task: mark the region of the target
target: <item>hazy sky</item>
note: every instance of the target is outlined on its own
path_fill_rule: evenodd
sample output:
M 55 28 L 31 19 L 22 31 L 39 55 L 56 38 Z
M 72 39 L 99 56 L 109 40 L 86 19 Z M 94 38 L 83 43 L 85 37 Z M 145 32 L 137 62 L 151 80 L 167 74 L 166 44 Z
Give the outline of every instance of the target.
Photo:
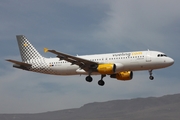
M 179 51 L 180 39 L 180 0 L 158 0 L 154 1 L 136 0 L 63 0 L 40 0 L 36 1 L 28 0 L 20 0 L 16 1 L 8 0 L 0 0 L 0 49 L 1 53 L 0 66 L 0 113 L 30 113 L 43 112 L 78 107 L 90 102 L 98 102 L 119 99 L 126 99 L 139 97 L 160 96 L 170 94 L 180 93 L 179 67 L 180 61 Z M 103 87 L 98 86 L 97 82 L 101 76 L 94 76 L 94 81 L 91 83 L 87 83 L 84 76 L 53 76 L 29 72 L 12 68 L 12 64 L 4 60 L 10 58 L 12 59 L 21 60 L 15 36 L 20 34 L 25 35 L 41 54 L 46 57 L 55 57 L 55 55 L 48 53 L 43 53 L 43 48 L 46 47 L 70 54 L 77 55 L 113 52 L 141 50 L 155 50 L 163 52 L 175 60 L 175 64 L 169 68 L 153 71 L 155 81 L 150 81 L 148 71 L 138 72 L 134 72 L 134 79 L 126 82 L 112 79 L 108 76 L 104 79 L 106 83 Z

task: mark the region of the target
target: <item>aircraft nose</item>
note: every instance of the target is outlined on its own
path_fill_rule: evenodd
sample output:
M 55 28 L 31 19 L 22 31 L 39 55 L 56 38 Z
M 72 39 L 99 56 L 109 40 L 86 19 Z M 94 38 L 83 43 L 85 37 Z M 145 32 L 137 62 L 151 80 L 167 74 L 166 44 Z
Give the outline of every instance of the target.
M 174 60 L 172 58 L 168 58 L 168 60 L 166 61 L 169 65 L 173 65 L 174 64 Z

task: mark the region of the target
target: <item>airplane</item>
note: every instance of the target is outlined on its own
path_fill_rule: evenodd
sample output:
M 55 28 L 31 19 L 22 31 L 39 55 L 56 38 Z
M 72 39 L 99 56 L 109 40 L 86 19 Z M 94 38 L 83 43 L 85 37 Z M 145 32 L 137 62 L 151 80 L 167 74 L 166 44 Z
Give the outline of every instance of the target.
M 149 71 L 149 79 L 152 80 L 155 78 L 152 75 L 152 71 L 156 69 L 159 69 L 164 68 L 170 66 L 174 63 L 174 60 L 163 53 L 158 51 L 149 51 L 151 50 L 144 51 L 122 52 L 112 53 L 100 54 L 76 56 L 71 55 L 46 48 L 44 48 L 44 53 L 49 52 L 54 54 L 57 56 L 54 58 L 46 58 L 41 55 L 40 54 L 33 46 L 24 35 L 18 35 L 16 36 L 22 60 L 23 61 L 18 61 L 9 59 L 5 60 L 13 63 L 13 67 L 18 68 L 24 70 L 53 75 L 87 75 L 85 79 L 88 82 L 92 82 L 93 78 L 92 79 L 91 75 L 101 75 L 101 79 L 97 82 L 100 86 L 104 86 L 105 83 L 103 79 L 105 77 L 109 74 L 110 78 L 114 78 L 118 80 L 125 81 L 131 80 L 133 77 L 133 72 L 136 71 L 146 70 Z

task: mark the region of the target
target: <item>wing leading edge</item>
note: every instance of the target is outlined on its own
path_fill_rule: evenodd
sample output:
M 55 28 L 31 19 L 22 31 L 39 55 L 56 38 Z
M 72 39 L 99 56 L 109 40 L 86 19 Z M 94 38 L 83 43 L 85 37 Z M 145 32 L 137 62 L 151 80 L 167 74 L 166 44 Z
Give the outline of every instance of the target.
M 60 58 L 60 60 L 64 60 L 69 62 L 72 63 L 73 66 L 74 64 L 79 66 L 80 68 L 85 70 L 86 71 L 92 70 L 97 68 L 98 64 L 99 63 L 95 62 L 89 60 L 74 56 L 60 52 L 58 52 L 54 50 L 50 50 L 46 48 L 44 48 L 44 52 L 50 52 L 57 55 L 58 58 Z

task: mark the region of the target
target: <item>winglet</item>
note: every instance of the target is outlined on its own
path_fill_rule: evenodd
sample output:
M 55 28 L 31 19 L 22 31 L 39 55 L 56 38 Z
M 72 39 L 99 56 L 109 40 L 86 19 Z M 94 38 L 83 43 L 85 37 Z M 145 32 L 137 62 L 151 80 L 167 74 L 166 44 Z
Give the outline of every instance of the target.
M 44 51 L 45 53 L 49 51 L 48 48 L 44 48 Z

